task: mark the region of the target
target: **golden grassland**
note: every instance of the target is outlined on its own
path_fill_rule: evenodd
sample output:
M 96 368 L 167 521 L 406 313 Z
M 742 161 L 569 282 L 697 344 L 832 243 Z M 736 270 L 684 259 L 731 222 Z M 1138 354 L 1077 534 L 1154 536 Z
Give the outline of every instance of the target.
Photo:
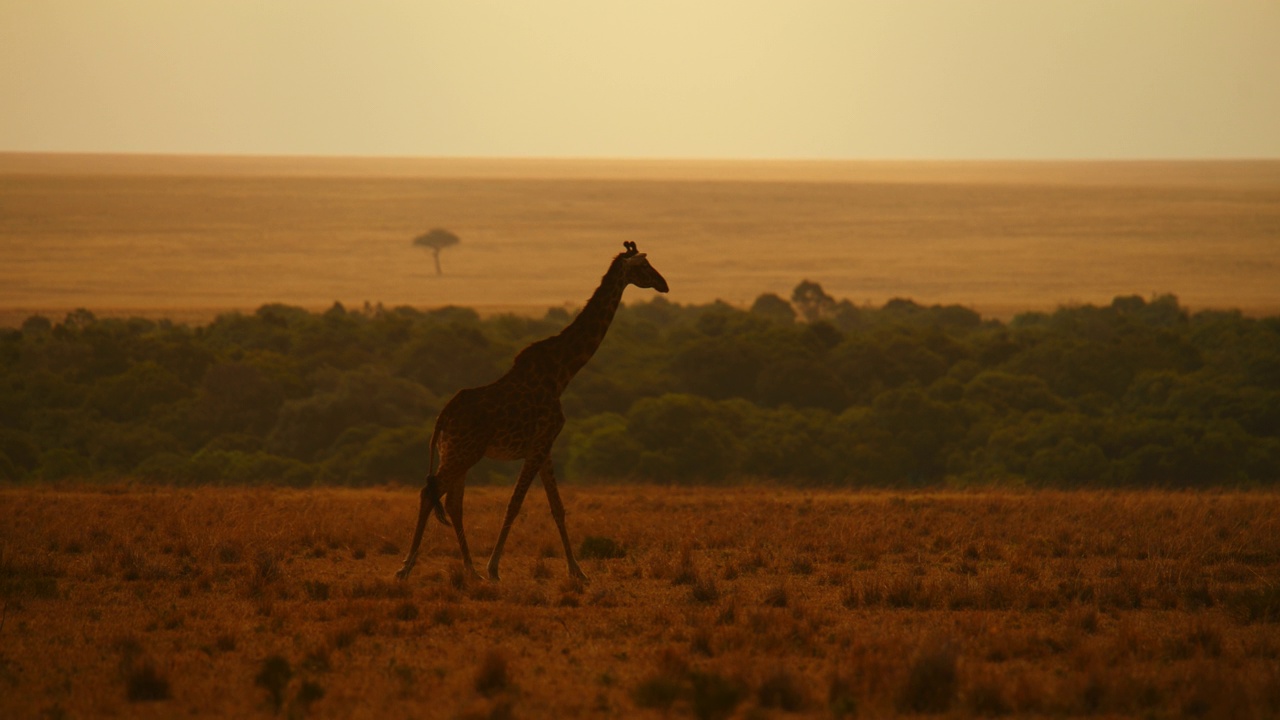
M 0 322 L 14 326 L 36 311 L 56 318 L 74 308 L 202 322 L 225 310 L 251 310 L 273 301 L 323 310 L 337 300 L 356 308 L 365 302 L 430 307 L 461 305 L 486 311 L 531 310 L 583 303 L 623 240 L 636 240 L 670 282 L 672 302 L 749 304 L 762 292 L 787 295 L 803 278 L 819 282 L 830 294 L 862 305 L 905 296 L 922 303 L 960 303 L 997 317 L 1073 303 L 1108 303 L 1115 295 L 1173 293 L 1191 309 L 1233 307 L 1252 313 L 1280 313 L 1274 286 L 1280 267 L 1280 162 L 1052 163 L 868 163 L 209 158 L 0 154 Z M 411 238 L 436 225 L 457 232 L 463 243 L 443 253 L 444 276 L 436 277 L 429 253 L 412 246 Z
M 1280 714 L 1280 495 L 1260 492 L 836 492 L 754 488 L 567 487 L 570 534 L 582 547 L 589 584 L 569 581 L 542 493 L 532 493 L 509 543 L 500 584 L 463 577 L 451 530 L 432 522 L 423 556 L 408 582 L 394 581 L 418 505 L 412 489 L 68 488 L 0 489 L 0 583 L 5 601 L 0 633 L 0 717 L 124 716 L 455 717 L 639 716 L 762 717 L 794 712 L 816 717 L 946 713 L 950 716 L 1107 715 L 1261 717 Z M 469 540 L 482 561 L 493 541 L 509 489 L 480 486 L 467 492 Z

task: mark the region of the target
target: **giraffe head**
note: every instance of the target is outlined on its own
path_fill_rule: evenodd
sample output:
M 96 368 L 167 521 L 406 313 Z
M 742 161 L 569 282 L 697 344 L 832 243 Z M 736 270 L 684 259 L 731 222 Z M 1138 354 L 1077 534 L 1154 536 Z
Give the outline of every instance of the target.
M 618 256 L 618 260 L 623 263 L 623 270 L 626 283 L 642 288 L 651 288 L 663 293 L 668 292 L 668 284 L 662 276 L 648 261 L 645 253 L 639 253 L 635 242 L 628 241 L 623 243 L 626 251 Z

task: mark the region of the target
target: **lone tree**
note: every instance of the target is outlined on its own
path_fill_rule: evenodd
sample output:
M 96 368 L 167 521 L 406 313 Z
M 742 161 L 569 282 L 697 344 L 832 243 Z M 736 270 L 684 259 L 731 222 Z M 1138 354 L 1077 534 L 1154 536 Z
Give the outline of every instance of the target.
M 435 228 L 413 239 L 413 245 L 429 248 L 433 251 L 433 256 L 437 275 L 442 274 L 440 262 L 440 251 L 447 247 L 458 244 L 460 240 L 456 234 L 441 228 Z

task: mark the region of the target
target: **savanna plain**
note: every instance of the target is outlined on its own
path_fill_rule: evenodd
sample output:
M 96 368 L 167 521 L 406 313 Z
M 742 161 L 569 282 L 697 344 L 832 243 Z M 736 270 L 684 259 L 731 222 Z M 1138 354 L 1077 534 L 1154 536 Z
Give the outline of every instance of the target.
M 571 580 L 548 508 L 535 488 L 508 542 L 500 583 L 465 575 L 451 530 L 433 522 L 413 576 L 395 581 L 417 513 L 417 488 L 172 487 L 109 480 L 0 485 L 0 717 L 528 717 L 1015 716 L 1272 717 L 1280 715 L 1280 495 L 1265 490 L 829 490 L 732 482 L 722 487 L 580 484 L 563 487 L 571 539 L 590 581 Z M 338 302 L 508 311 L 580 306 L 623 240 L 637 241 L 671 282 L 671 302 L 748 304 L 810 278 L 838 297 L 875 305 L 896 297 L 967 305 L 992 318 L 1139 293 L 1175 293 L 1186 306 L 1274 314 L 1280 253 L 1280 163 L 975 164 L 769 164 L 123 158 L 7 155 L 0 158 L 0 324 L 16 327 L 34 312 L 57 318 L 74 308 L 195 323 L 275 301 L 320 310 Z M 466 527 L 477 561 L 484 563 L 511 488 L 480 486 L 467 490 Z M 410 239 L 435 225 L 463 238 L 442 254 L 443 275 Z
M 899 296 L 927 305 L 959 303 L 996 318 L 1073 303 L 1108 304 L 1115 295 L 1172 293 L 1190 309 L 1237 308 L 1251 315 L 1280 313 L 1274 286 L 1280 263 L 1280 162 L 1024 163 L 871 163 L 225 158 L 0 154 L 0 322 L 15 326 L 37 311 L 55 318 L 80 307 L 101 315 L 133 315 L 202 323 L 225 311 L 248 311 L 277 302 L 323 311 L 337 301 L 356 309 L 366 302 L 419 307 L 466 306 L 485 312 L 518 311 L 541 315 L 549 307 L 581 307 L 621 242 L 636 241 L 668 278 L 672 302 L 749 304 L 764 292 L 787 296 L 801 279 L 817 282 L 835 297 L 877 305 Z M 462 242 L 442 253 L 443 274 L 436 276 L 430 254 L 410 241 L 433 226 L 454 231 Z
M 777 716 L 1033 716 L 1268 717 L 1280 712 L 1280 498 L 1264 492 L 834 492 L 760 487 L 683 489 L 641 485 L 566 488 L 569 527 L 590 582 L 570 581 L 553 523 L 536 490 L 514 530 L 498 584 L 464 575 L 450 530 L 432 522 L 415 575 L 394 581 L 417 511 L 412 489 L 43 488 L 0 490 L 0 580 L 5 602 L 0 639 L 0 715 L 7 717 L 170 717 L 190 715 L 315 717 Z M 476 554 L 486 556 L 505 505 L 507 490 L 481 486 L 467 494 L 467 525 Z

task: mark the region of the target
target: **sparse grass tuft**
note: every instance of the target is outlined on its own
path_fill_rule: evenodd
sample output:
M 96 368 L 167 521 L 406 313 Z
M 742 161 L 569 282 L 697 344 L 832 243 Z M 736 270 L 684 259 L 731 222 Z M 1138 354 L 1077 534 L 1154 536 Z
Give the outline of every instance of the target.
M 472 600 L 484 602 L 493 602 L 498 601 L 501 597 L 501 589 L 498 584 L 485 582 L 477 582 L 470 585 L 467 590 L 467 596 Z
M 1238 590 L 1227 597 L 1225 604 L 1229 611 L 1242 622 L 1251 623 L 1273 623 L 1280 622 L 1280 581 L 1259 587 L 1254 587 Z
M 690 597 L 693 602 L 704 604 L 714 604 L 720 599 L 720 592 L 714 580 L 710 578 L 695 580 L 690 590 Z
M 215 640 L 215 646 L 218 651 L 223 652 L 230 652 L 235 650 L 237 645 L 235 636 L 229 633 L 221 633 Z
M 462 590 L 475 578 L 461 563 L 452 563 L 448 569 L 449 586 L 456 590 Z
M 218 561 L 223 564 L 233 564 L 238 563 L 242 560 L 243 551 L 242 546 L 238 543 L 227 541 L 223 541 L 218 544 L 215 552 Z
M 432 612 L 432 623 L 437 626 L 452 626 L 458 618 L 457 613 L 450 605 L 441 605 Z
M 406 622 L 416 620 L 420 614 L 417 605 L 410 601 L 405 601 L 397 605 L 392 615 L 394 619 Z
M 334 649 L 341 650 L 349 648 L 355 641 L 357 634 L 356 628 L 347 627 L 334 631 L 329 637 L 330 644 Z
M 249 596 L 255 598 L 263 597 L 270 587 L 282 577 L 281 558 L 278 552 L 272 549 L 262 549 L 255 555 L 248 584 Z
M 789 599 L 787 589 L 785 585 L 778 584 L 771 587 L 766 591 L 762 599 L 763 604 L 770 607 L 780 608 L 784 608 L 788 606 Z
M 302 670 L 312 673 L 322 673 L 329 672 L 332 668 L 329 650 L 326 646 L 317 646 L 308 652 L 301 664 Z
M 790 565 L 790 572 L 797 575 L 806 576 L 812 575 L 815 569 L 813 561 L 808 557 L 801 556 L 793 559 Z
M 304 589 L 308 598 L 314 601 L 321 601 L 328 600 L 330 596 L 330 585 L 325 582 L 309 580 L 304 582 Z
M 699 574 L 693 560 L 692 553 L 687 547 L 682 554 L 679 566 L 676 571 L 675 575 L 671 581 L 672 585 L 691 585 L 699 582 Z
M 12 550 L 0 545 L 0 599 L 15 598 L 52 599 L 58 597 L 57 580 L 63 573 L 46 553 L 32 554 L 22 559 L 16 558 Z
M 384 578 L 375 578 L 370 580 L 360 581 L 353 585 L 348 592 L 349 597 L 355 599 L 401 599 L 410 597 L 412 593 L 411 586 L 405 583 L 388 580 Z

